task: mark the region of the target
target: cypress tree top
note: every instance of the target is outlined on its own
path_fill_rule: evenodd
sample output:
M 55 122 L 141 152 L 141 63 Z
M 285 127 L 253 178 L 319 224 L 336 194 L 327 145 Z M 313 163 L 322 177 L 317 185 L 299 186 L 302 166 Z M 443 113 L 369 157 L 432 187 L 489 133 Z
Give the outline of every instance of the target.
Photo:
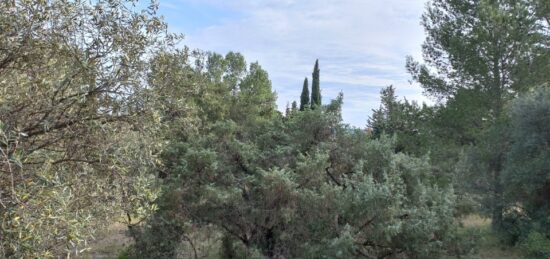
M 318 58 L 315 63 L 314 69 L 312 75 L 312 85 L 311 102 L 311 106 L 313 107 L 317 106 L 321 106 L 321 102 L 320 83 L 320 74 Z

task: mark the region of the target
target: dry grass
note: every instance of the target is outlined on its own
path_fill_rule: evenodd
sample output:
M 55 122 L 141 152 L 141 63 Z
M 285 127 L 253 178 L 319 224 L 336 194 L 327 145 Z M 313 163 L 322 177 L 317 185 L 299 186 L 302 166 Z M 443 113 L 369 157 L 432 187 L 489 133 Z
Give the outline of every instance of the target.
M 488 218 L 482 217 L 481 216 L 476 214 L 472 214 L 461 219 L 461 222 L 465 228 L 485 228 L 490 226 L 491 222 L 492 221 Z
M 90 242 L 90 249 L 76 258 L 85 259 L 98 259 L 117 258 L 131 245 L 133 241 L 130 237 L 126 235 L 127 225 L 120 223 L 114 223 L 94 240 Z M 197 258 L 206 259 L 211 259 L 220 258 L 219 254 L 221 243 L 221 239 L 222 235 L 217 231 L 210 227 L 192 229 L 192 233 L 186 235 L 178 249 L 179 253 L 177 255 L 178 258 L 195 258 L 195 250 Z
M 462 218 L 461 221 L 465 229 L 476 229 L 480 231 L 481 237 L 479 244 L 479 252 L 476 258 L 491 259 L 514 259 L 525 258 L 523 257 L 520 249 L 516 247 L 509 247 L 501 243 L 498 238 L 491 230 L 491 219 L 482 217 L 478 215 L 469 215 L 469 216 Z
M 126 235 L 127 226 L 121 223 L 113 223 L 102 233 L 98 236 L 95 240 L 91 241 L 90 248 L 91 249 L 76 258 L 89 259 L 99 259 L 116 258 L 132 243 L 132 239 Z

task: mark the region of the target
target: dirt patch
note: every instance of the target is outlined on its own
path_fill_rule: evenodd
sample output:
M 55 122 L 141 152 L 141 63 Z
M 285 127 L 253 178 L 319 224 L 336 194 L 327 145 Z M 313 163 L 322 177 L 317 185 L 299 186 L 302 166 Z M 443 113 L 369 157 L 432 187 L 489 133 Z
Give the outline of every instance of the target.
M 126 249 L 133 241 L 126 233 L 127 229 L 127 226 L 121 223 L 114 223 L 108 227 L 105 231 L 97 236 L 95 240 L 90 241 L 90 249 L 85 252 L 76 258 L 88 259 L 117 258 L 120 253 Z

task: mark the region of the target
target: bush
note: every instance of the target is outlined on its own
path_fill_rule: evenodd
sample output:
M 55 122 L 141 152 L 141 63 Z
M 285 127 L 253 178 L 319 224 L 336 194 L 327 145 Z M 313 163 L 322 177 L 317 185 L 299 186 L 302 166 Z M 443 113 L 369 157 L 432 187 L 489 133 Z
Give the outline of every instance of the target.
M 536 231 L 531 231 L 527 238 L 522 245 L 522 248 L 525 249 L 527 255 L 531 258 L 545 259 L 550 258 L 550 238 L 547 236 L 540 233 Z

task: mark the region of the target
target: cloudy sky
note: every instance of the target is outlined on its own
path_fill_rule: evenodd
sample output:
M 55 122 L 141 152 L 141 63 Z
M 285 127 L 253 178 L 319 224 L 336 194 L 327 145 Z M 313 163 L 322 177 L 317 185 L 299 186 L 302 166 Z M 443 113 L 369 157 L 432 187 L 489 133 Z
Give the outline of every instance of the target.
M 168 23 L 170 31 L 183 33 L 185 37 L 184 44 L 191 47 L 223 53 L 230 51 L 241 52 L 249 62 L 258 61 L 268 71 L 278 98 L 279 109 L 283 111 L 289 101 L 299 100 L 304 77 L 308 77 L 310 81 L 314 62 L 319 58 L 321 73 L 321 84 L 323 103 L 327 103 L 341 91 L 344 93 L 343 117 L 345 122 L 358 127 L 364 127 L 371 110 L 379 106 L 379 92 L 383 86 L 394 85 L 397 89 L 397 94 L 410 100 L 427 101 L 419 87 L 409 83 L 410 78 L 405 69 L 405 59 L 408 54 L 418 59 L 421 57 L 420 48 L 425 33 L 419 24 L 426 0 L 160 0 L 160 12 Z

